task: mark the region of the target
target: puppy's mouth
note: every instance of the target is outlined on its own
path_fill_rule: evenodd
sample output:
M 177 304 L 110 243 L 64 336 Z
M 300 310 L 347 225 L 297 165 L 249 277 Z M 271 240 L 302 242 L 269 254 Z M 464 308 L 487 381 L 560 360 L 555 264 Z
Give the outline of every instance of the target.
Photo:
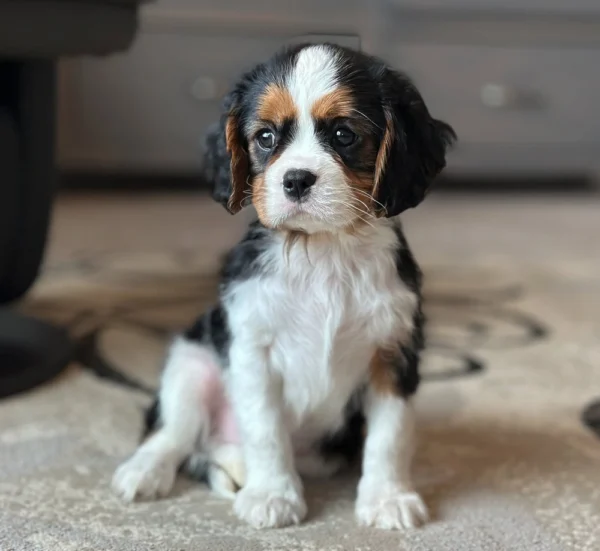
M 308 199 L 301 202 L 293 202 L 288 203 L 282 208 L 280 210 L 277 217 L 277 225 L 286 225 L 293 224 L 296 226 L 304 221 L 312 220 L 315 217 L 310 206 Z
M 279 229 L 299 231 L 305 232 L 309 234 L 323 232 L 335 232 L 344 226 L 340 218 L 341 213 L 337 214 L 329 207 L 320 204 L 307 198 L 306 200 L 288 205 L 280 211 L 279 215 L 274 222 L 274 227 Z

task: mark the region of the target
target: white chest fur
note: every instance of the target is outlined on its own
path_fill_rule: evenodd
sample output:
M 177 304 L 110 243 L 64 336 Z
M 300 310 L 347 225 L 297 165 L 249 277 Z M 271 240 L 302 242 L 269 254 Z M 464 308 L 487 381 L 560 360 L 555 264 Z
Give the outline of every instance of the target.
M 352 394 L 367 377 L 369 362 L 376 349 L 402 337 L 411 328 L 416 299 L 399 278 L 396 266 L 396 251 L 398 244 L 395 232 L 388 222 L 383 222 L 356 235 L 334 240 L 312 238 L 305 244 L 301 241 L 295 244 L 286 256 L 283 242 L 274 246 L 268 252 L 270 262 L 268 273 L 252 278 L 236 288 L 229 310 L 232 333 L 235 337 L 239 331 L 251 332 L 253 340 L 265 348 L 269 368 L 273 376 L 281 378 L 286 422 L 297 446 L 308 444 L 317 436 L 340 426 L 344 408 Z

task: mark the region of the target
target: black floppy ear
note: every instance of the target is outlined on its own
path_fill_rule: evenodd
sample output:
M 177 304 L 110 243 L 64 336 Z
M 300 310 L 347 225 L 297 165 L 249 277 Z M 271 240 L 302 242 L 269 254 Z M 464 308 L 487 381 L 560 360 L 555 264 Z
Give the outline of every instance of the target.
M 213 185 L 212 194 L 213 198 L 224 206 L 230 213 L 234 214 L 240 211 L 249 197 L 246 192 L 250 189 L 249 157 L 241 127 L 241 103 L 245 87 L 241 83 L 229 94 L 223 100 L 222 114 L 219 123 L 209 130 L 206 140 L 206 150 L 203 164 L 204 178 Z
M 373 195 L 378 202 L 385 206 L 384 215 L 388 217 L 395 216 L 405 210 L 416 206 L 423 200 L 433 180 L 445 166 L 446 149 L 456 140 L 456 135 L 451 126 L 442 121 L 432 118 L 420 94 L 407 76 L 382 66 L 377 75 L 383 101 L 385 119 L 386 123 L 376 161 Z

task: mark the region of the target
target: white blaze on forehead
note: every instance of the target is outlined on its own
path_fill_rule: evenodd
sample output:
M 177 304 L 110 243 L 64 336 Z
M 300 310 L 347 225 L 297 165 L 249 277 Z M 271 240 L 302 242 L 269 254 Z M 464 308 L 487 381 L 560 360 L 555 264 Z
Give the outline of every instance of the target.
M 317 46 L 310 46 L 300 51 L 293 69 L 288 78 L 287 86 L 294 101 L 300 113 L 300 118 L 309 117 L 312 107 L 316 101 L 335 90 L 338 84 L 336 59 L 333 51 L 326 46 L 319 45 Z
M 335 54 L 330 47 L 320 45 L 307 47 L 299 52 L 294 66 L 287 79 L 286 84 L 298 112 L 298 116 L 291 142 L 282 155 L 280 164 L 281 168 L 300 168 L 311 170 L 318 174 L 319 165 L 318 158 L 323 152 L 322 146 L 318 143 L 311 111 L 316 102 L 324 96 L 334 91 L 337 86 L 337 67 Z

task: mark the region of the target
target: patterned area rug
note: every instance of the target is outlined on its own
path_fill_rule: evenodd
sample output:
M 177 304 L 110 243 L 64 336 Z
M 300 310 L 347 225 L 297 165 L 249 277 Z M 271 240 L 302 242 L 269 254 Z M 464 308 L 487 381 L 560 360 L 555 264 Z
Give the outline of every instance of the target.
M 0 551 L 58 550 L 113 551 L 228 549 L 269 550 L 365 550 L 402 549 L 418 551 L 524 551 L 576 549 L 586 551 L 600 550 L 600 441 L 581 418 L 593 425 L 599 408 L 593 404 L 600 391 L 600 282 L 596 265 L 584 262 L 569 269 L 544 262 L 514 262 L 482 255 L 466 261 L 444 252 L 436 253 L 436 243 L 424 255 L 429 344 L 423 365 L 424 382 L 417 401 L 420 423 L 420 444 L 415 467 L 416 481 L 434 515 L 434 521 L 420 530 L 396 534 L 356 527 L 352 514 L 357 475 L 352 471 L 327 483 L 307 486 L 309 517 L 302 527 L 256 532 L 233 518 L 230 503 L 211 495 L 203 486 L 181 479 L 172 497 L 156 503 L 122 504 L 108 489 L 116 465 L 133 450 L 140 434 L 142 411 L 157 383 L 165 347 L 171 336 L 213 300 L 216 282 L 203 254 L 193 247 L 136 255 L 117 251 L 70 254 L 50 262 L 39 286 L 24 306 L 24 310 L 68 326 L 77 343 L 76 361 L 60 378 L 43 387 L 0 403 Z

